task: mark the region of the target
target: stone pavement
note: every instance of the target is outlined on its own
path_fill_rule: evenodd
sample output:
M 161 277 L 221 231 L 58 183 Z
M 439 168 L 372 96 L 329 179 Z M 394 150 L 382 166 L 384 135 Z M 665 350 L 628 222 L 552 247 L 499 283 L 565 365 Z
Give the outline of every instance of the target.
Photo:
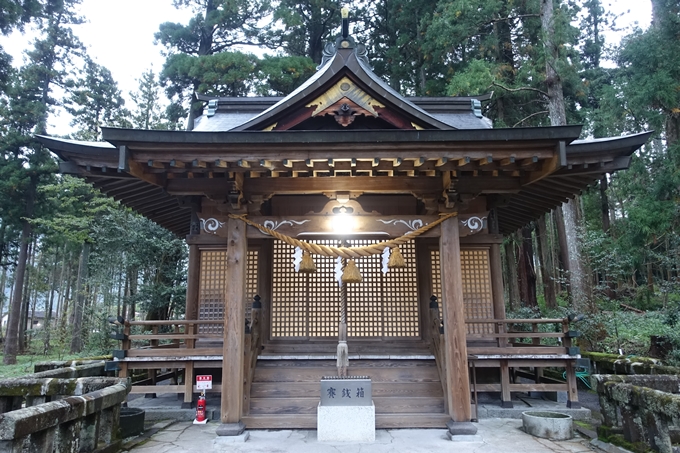
M 589 439 L 579 437 L 566 441 L 552 441 L 533 437 L 523 432 L 521 419 L 482 419 L 477 425 L 478 433 L 474 438 L 463 441 L 448 441 L 445 429 L 412 429 L 376 430 L 376 442 L 363 444 L 341 443 L 321 443 L 317 441 L 316 430 L 250 430 L 248 442 L 242 443 L 216 443 L 215 429 L 220 425 L 216 422 L 211 422 L 206 425 L 194 425 L 189 422 L 177 422 L 157 432 L 146 441 L 124 451 L 132 453 L 200 453 L 223 452 L 254 453 L 399 453 L 453 452 L 458 453 L 575 453 L 601 451 L 591 447 Z

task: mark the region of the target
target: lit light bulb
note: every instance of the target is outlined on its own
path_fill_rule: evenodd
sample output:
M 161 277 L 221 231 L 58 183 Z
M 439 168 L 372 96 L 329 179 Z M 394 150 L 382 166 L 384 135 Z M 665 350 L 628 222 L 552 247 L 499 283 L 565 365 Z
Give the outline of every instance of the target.
M 350 215 L 346 212 L 344 208 L 341 208 L 340 212 L 333 216 L 332 224 L 333 230 L 337 233 L 342 235 L 346 235 L 351 234 L 354 230 L 355 225 L 355 221 L 354 217 Z

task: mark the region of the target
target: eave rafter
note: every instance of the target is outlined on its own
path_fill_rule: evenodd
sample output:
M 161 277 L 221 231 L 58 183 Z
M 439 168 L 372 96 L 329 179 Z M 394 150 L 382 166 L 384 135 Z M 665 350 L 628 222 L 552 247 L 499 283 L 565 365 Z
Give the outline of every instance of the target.
M 579 128 L 568 127 L 527 130 L 443 131 L 359 131 L 349 134 L 334 134 L 330 139 L 328 132 L 300 131 L 276 132 L 195 133 L 105 130 L 105 136 L 112 145 L 80 144 L 45 137 L 45 144 L 66 161 L 60 164 L 61 171 L 82 176 L 100 190 L 179 235 L 188 234 L 191 209 L 181 201 L 184 196 L 205 196 L 226 209 L 244 209 L 248 201 L 248 210 L 274 195 L 323 194 L 332 198 L 339 192 L 355 194 L 411 194 L 422 201 L 425 211 L 434 215 L 445 206 L 458 208 L 482 195 L 492 195 L 499 202 L 496 206 L 501 231 L 507 233 L 548 212 L 599 180 L 603 175 L 628 167 L 631 153 L 647 139 L 648 134 L 608 140 L 582 142 L 570 145 Z

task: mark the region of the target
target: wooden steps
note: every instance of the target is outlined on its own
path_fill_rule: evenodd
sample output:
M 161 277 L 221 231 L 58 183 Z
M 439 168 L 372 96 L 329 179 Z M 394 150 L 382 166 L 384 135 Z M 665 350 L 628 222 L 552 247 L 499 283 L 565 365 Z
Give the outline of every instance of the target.
M 354 360 L 350 362 L 350 374 L 372 377 L 373 398 L 376 408 L 376 428 L 444 428 L 449 416 L 445 413 L 442 388 L 434 360 Z M 293 429 L 315 429 L 317 408 L 320 396 L 319 380 L 324 376 L 336 375 L 336 364 L 334 360 L 259 360 L 255 372 L 250 394 L 250 414 L 243 419 L 248 428 Z

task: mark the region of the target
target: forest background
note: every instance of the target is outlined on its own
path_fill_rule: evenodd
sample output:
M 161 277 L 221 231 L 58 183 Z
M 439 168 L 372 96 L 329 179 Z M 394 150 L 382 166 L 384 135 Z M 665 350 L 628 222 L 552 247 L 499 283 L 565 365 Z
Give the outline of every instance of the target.
M 608 176 L 567 204 L 506 238 L 503 248 L 505 295 L 509 315 L 524 318 L 582 313 L 580 347 L 593 351 L 647 354 L 651 335 L 664 336 L 671 346 L 668 361 L 680 364 L 680 335 L 675 327 L 680 320 L 680 239 L 677 226 L 680 217 L 680 9 L 678 0 L 652 0 L 652 25 L 646 30 L 634 29 L 619 43 L 607 43 L 604 37 L 617 28 L 617 17 L 598 0 L 393 0 L 351 1 L 353 37 L 366 45 L 375 72 L 406 96 L 444 96 L 495 93 L 483 110 L 496 127 L 524 127 L 583 123 L 585 137 L 602 137 L 654 130 L 654 138 L 634 155 L 630 170 Z M 5 365 L 45 358 L 108 353 L 116 344 L 109 337 L 108 315 L 137 319 L 169 319 L 183 317 L 187 253 L 184 241 L 103 195 L 82 180 L 59 174 L 57 159 L 37 142 L 34 135 L 46 133 L 49 120 L 60 108 L 72 115 L 72 130 L 65 138 L 98 141 L 101 126 L 183 130 L 204 109 L 196 93 L 218 96 L 286 95 L 312 75 L 320 61 L 324 44 L 339 32 L 341 2 L 329 0 L 172 0 L 175 7 L 191 11 L 186 23 L 162 23 L 154 37 L 166 60 L 159 73 L 139 67 L 139 85 L 126 102 L 109 69 L 97 64 L 72 29 L 88 18 L 77 15 L 79 0 L 0 0 L 0 35 L 31 29 L 38 34 L 20 65 L 14 65 L 6 49 L 0 48 L 0 306 Z

